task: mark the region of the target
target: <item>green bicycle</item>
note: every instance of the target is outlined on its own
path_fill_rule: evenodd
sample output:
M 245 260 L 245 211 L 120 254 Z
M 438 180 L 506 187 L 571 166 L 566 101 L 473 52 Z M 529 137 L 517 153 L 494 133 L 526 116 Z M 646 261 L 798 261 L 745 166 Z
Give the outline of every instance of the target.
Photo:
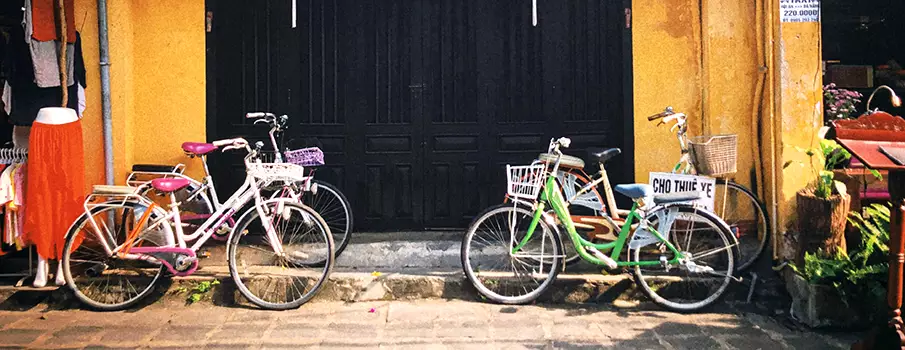
M 568 208 L 573 199 L 565 200 L 556 179 L 562 157 L 561 148 L 567 148 L 571 142 L 567 137 L 550 142 L 549 152 L 557 156 L 555 162 L 535 162 L 526 166 L 507 166 L 508 194 L 512 202 L 489 208 L 472 222 L 463 239 L 461 257 L 464 271 L 468 279 L 483 296 L 495 302 L 506 304 L 520 304 L 534 301 L 549 288 L 563 266 L 565 252 L 558 226 L 564 227 L 577 253 L 583 260 L 612 269 L 631 268 L 637 285 L 656 303 L 669 310 L 685 312 L 698 310 L 715 302 L 725 291 L 731 281 L 738 247 L 728 226 L 713 213 L 681 202 L 698 199 L 698 193 L 676 193 L 656 196 L 648 184 L 616 185 L 615 191 L 632 198 L 634 203 L 619 231 L 617 239 L 612 242 L 597 244 L 588 241 L 577 232 Z M 598 179 L 578 191 L 578 195 L 587 191 L 602 180 Z M 603 212 L 603 217 L 614 227 L 620 227 Z M 552 207 L 552 214 L 548 213 L 547 206 Z M 624 250 L 626 254 L 625 260 L 621 256 Z

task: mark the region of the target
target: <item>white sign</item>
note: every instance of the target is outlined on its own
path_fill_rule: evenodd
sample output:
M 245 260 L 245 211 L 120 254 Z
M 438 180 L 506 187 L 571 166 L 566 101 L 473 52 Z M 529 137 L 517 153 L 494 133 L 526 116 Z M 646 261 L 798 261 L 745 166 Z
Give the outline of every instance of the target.
M 699 192 L 702 198 L 693 203 L 704 207 L 711 211 L 714 211 L 715 189 L 716 179 L 708 177 L 682 174 L 651 172 L 650 175 L 650 184 L 653 188 L 654 192 L 658 194 L 664 194 L 682 192 Z
M 819 22 L 820 16 L 820 0 L 780 0 L 780 17 L 782 22 Z

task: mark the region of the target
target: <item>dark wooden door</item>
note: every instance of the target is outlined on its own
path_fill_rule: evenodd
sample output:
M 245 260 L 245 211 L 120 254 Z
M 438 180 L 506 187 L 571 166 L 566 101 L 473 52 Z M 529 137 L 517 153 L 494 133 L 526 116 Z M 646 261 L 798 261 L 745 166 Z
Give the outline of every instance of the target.
M 262 138 L 264 130 L 250 128 L 241 117 L 245 111 L 262 110 L 290 114 L 292 125 L 285 140 L 292 147 L 318 145 L 326 152 L 327 167 L 318 170 L 318 176 L 340 187 L 352 201 L 359 229 L 407 229 L 464 227 L 477 212 L 502 200 L 505 164 L 530 163 L 552 137 L 572 136 L 579 156 L 587 146 L 626 146 L 624 115 L 624 7 L 607 0 L 540 1 L 540 26 L 532 27 L 530 2 L 473 0 L 296 0 L 296 28 L 292 27 L 292 0 L 257 2 L 250 1 L 208 0 L 215 24 L 209 38 L 210 97 L 209 135 L 215 139 L 239 134 Z M 223 159 L 217 169 L 241 170 L 235 159 Z M 632 177 L 630 157 L 627 171 L 614 171 L 615 179 Z M 239 175 L 223 187 L 235 188 Z

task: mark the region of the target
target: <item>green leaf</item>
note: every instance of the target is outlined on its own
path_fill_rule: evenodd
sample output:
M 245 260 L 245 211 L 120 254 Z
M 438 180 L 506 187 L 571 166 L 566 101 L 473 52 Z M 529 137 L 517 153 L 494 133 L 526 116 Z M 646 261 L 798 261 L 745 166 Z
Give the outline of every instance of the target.
M 872 169 L 868 169 L 871 174 L 878 180 L 882 180 L 882 176 L 879 171 Z

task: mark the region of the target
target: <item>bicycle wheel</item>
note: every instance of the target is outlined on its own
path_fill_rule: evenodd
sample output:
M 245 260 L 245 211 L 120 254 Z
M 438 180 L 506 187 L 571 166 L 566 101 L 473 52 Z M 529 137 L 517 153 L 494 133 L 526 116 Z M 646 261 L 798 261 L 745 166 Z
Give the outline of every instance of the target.
M 98 232 L 92 224 L 88 214 L 82 214 L 74 223 L 67 234 L 62 257 L 63 273 L 67 284 L 81 302 L 91 308 L 103 311 L 112 311 L 125 309 L 133 305 L 149 294 L 163 274 L 164 268 L 162 264 L 139 260 L 128 260 L 109 255 L 105 252 L 103 240 L 97 233 L 103 235 L 108 242 L 107 246 L 112 248 L 124 244 L 129 233 L 133 232 L 148 207 L 140 203 L 115 201 L 91 209 L 91 216 L 97 224 Z M 173 235 L 169 224 L 162 224 L 151 230 L 147 230 L 148 225 L 164 217 L 165 213 L 159 208 L 150 214 L 149 219 L 138 228 L 139 235 L 134 240 L 133 247 L 146 247 L 167 246 L 172 240 Z
M 562 247 L 561 239 L 555 229 L 542 220 L 538 224 L 532 236 L 521 249 L 513 253 L 513 248 L 523 240 L 534 213 L 527 209 L 510 205 L 500 205 L 486 211 L 471 224 L 463 238 L 461 256 L 463 269 L 468 279 L 483 296 L 495 302 L 506 304 L 523 304 L 537 299 L 552 283 L 561 269 Z
M 674 254 L 655 238 L 652 233 L 646 232 L 641 228 L 636 231 L 629 244 L 631 260 L 635 262 L 655 262 L 648 266 L 635 266 L 633 271 L 636 282 L 646 294 L 657 304 L 669 310 L 683 312 L 695 311 L 710 305 L 723 294 L 731 281 L 734 268 L 735 245 L 726 226 L 714 215 L 709 212 L 686 205 L 671 205 L 647 214 L 646 221 L 685 255 L 686 259 L 675 264 L 667 263 L 674 258 Z
M 313 209 L 321 216 L 328 226 L 333 236 L 335 247 L 335 255 L 338 257 L 348 244 L 352 234 L 353 216 L 349 202 L 343 194 L 334 186 L 328 183 L 316 179 L 312 181 L 318 186 L 317 193 L 304 192 L 301 199 L 302 203 Z
M 766 210 L 763 204 L 746 188 L 734 182 L 720 181 L 718 178 L 715 194 L 715 201 L 714 212 L 729 225 L 731 233 L 737 238 L 739 246 L 739 254 L 737 258 L 737 271 L 742 271 L 750 267 L 759 259 L 771 237 L 771 230 L 769 218 L 766 214 Z
M 253 304 L 266 309 L 279 310 L 297 308 L 312 298 L 323 285 L 332 270 L 334 258 L 332 237 L 327 225 L 314 210 L 298 203 L 282 200 L 264 202 L 265 218 L 260 216 L 256 207 L 249 208 L 230 236 L 228 256 L 230 273 L 240 292 Z M 265 219 L 275 229 L 270 235 L 265 231 Z M 272 243 L 279 243 L 283 252 L 278 254 L 274 249 Z M 273 242 L 270 237 L 280 241 Z

